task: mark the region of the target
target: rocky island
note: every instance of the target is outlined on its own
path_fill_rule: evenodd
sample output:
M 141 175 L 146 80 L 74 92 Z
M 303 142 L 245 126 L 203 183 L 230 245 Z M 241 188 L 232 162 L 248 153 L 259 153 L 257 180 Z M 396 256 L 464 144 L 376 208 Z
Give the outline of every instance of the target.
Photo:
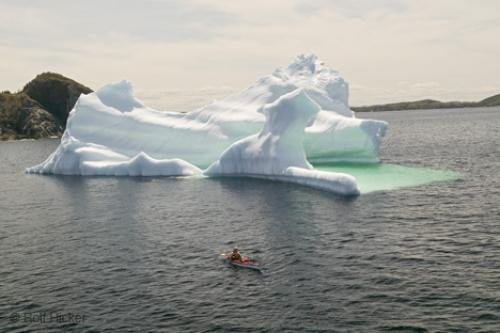
M 31 81 L 24 86 L 22 90 L 12 93 L 8 91 L 4 91 L 0 93 L 0 140 L 7 140 L 31 138 L 35 139 L 51 137 L 58 137 L 63 133 L 68 115 L 77 100 L 81 94 L 87 94 L 93 92 L 90 88 L 64 76 L 56 73 L 47 72 L 38 75 Z

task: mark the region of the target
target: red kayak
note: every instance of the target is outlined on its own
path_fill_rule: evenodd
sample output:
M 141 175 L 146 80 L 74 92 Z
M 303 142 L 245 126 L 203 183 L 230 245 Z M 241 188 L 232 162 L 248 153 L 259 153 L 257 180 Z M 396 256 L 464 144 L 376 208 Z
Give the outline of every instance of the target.
M 263 268 L 259 267 L 255 261 L 245 257 L 241 260 L 232 260 L 230 259 L 228 254 L 222 254 L 229 264 L 236 267 L 246 268 L 258 271 L 260 272 Z

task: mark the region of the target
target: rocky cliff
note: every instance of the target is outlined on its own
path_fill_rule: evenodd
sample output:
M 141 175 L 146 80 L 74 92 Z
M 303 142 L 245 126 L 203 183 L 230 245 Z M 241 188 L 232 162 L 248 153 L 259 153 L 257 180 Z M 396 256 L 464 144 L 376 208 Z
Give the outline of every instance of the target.
M 0 93 L 0 139 L 4 140 L 13 139 L 32 138 L 36 139 L 61 135 L 64 129 L 68 115 L 80 95 L 92 92 L 91 89 L 71 79 L 59 74 L 47 72 L 36 76 L 33 80 L 26 84 L 22 90 L 15 93 L 11 93 L 6 91 Z

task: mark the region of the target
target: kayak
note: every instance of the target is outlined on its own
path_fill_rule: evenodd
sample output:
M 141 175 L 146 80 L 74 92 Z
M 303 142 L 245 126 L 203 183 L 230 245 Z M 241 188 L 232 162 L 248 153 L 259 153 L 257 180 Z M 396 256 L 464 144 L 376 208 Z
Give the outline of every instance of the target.
M 262 268 L 258 266 L 256 262 L 248 258 L 243 258 L 243 260 L 231 260 L 227 254 L 222 254 L 222 255 L 225 259 L 231 266 L 255 270 L 261 272 Z
M 248 259 L 246 260 L 238 261 L 230 260 L 228 257 L 228 262 L 233 266 L 251 269 L 254 270 L 261 271 L 261 268 L 253 261 Z

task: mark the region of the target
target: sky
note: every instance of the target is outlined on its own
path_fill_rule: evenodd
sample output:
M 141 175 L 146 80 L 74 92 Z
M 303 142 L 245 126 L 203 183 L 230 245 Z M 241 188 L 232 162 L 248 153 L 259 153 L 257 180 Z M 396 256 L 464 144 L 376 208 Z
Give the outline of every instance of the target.
M 190 98 L 191 103 L 203 103 L 205 99 L 243 89 L 261 77 L 269 74 L 277 67 L 287 66 L 298 54 L 315 54 L 329 66 L 337 69 L 351 86 L 351 106 L 427 98 L 447 100 L 477 100 L 500 92 L 500 0 L 293 0 L 85 0 L 0 0 L 0 90 L 16 91 L 37 74 L 46 71 L 59 72 L 95 89 L 105 84 L 125 79 L 130 80 L 139 95 L 160 105 L 169 99 Z

